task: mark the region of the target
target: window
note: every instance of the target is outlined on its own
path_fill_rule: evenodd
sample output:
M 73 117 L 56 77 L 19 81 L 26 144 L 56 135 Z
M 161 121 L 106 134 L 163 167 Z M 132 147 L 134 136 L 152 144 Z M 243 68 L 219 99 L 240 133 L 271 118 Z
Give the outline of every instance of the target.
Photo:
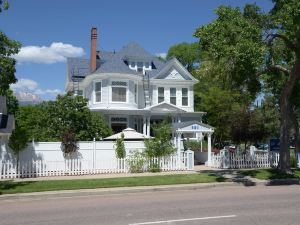
M 132 62 L 130 63 L 131 67 L 135 67 L 135 62 Z
M 145 62 L 145 68 L 149 68 L 150 67 L 150 63 L 149 62 Z
M 75 96 L 83 96 L 83 90 L 76 90 L 75 92 Z
M 111 85 L 112 93 L 112 101 L 115 102 L 127 102 L 127 82 L 123 81 L 112 81 Z
M 138 93 L 138 87 L 136 83 L 134 86 L 135 99 L 135 103 L 137 103 Z
M 142 74 L 143 70 L 143 62 L 137 62 L 137 72 L 141 72 Z
M 164 101 L 164 87 L 158 87 L 158 103 L 160 103 Z
M 182 88 L 182 106 L 188 106 L 188 88 Z
M 176 105 L 176 88 L 170 88 L 170 103 L 174 105 Z
M 101 82 L 96 82 L 95 85 L 95 102 L 101 102 L 101 96 L 102 98 L 101 94 L 102 90 L 102 86 Z

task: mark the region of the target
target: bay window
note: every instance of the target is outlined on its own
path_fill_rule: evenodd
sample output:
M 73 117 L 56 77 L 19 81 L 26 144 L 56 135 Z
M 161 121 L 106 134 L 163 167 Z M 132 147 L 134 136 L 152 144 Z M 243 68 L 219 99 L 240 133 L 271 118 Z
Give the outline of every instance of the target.
M 112 81 L 111 85 L 112 95 L 112 102 L 127 102 L 127 82 L 123 81 Z
M 102 83 L 100 82 L 95 82 L 95 88 L 94 86 L 95 94 L 95 102 L 101 102 L 102 94 Z

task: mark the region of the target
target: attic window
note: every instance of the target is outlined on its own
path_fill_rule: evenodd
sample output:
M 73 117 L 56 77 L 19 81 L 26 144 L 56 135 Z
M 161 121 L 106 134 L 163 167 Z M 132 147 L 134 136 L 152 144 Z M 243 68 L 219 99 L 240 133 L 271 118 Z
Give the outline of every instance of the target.
M 143 62 L 137 62 L 137 72 L 141 72 L 142 74 L 143 70 Z

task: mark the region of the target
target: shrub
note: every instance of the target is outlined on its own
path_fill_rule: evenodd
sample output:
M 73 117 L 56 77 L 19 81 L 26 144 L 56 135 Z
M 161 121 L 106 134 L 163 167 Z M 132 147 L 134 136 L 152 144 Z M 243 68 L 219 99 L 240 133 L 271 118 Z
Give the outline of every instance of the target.
M 162 122 L 153 126 L 154 135 L 155 137 L 151 139 L 145 140 L 145 148 L 146 146 L 145 152 L 148 158 L 156 157 L 170 156 L 173 152 L 174 154 L 175 149 L 172 144 L 171 139 L 171 129 L 170 124 L 166 121 Z
M 137 150 L 133 150 L 135 151 L 131 151 L 127 159 L 126 160 L 129 167 L 129 171 L 132 173 L 139 173 L 143 172 L 143 169 L 146 161 L 145 156 L 145 154 Z
M 75 134 L 72 130 L 68 130 L 70 131 L 65 132 L 62 137 L 61 146 L 61 150 L 63 151 L 64 157 L 68 156 L 77 151 L 79 148 Z
M 121 137 L 122 138 L 118 138 L 116 141 L 114 146 L 115 148 L 116 157 L 119 159 L 125 158 L 126 154 L 124 142 L 124 135 L 122 132 Z
M 297 166 L 297 160 L 295 156 L 296 155 L 291 155 L 290 159 L 291 163 L 291 167 L 292 167 L 296 168 Z
M 160 160 L 157 161 L 159 162 L 153 162 L 150 158 L 149 166 L 148 168 L 149 172 L 154 172 L 152 173 L 159 172 L 161 171 L 160 164 Z

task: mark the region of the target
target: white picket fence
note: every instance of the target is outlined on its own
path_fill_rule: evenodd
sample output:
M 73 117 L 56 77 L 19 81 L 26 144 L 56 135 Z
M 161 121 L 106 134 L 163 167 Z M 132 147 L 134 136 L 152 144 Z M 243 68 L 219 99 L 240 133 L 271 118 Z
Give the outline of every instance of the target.
M 264 153 L 246 154 L 229 153 L 227 156 L 219 154 L 213 154 L 211 159 L 211 167 L 218 168 L 222 168 L 224 169 L 228 168 L 232 169 L 253 168 L 266 168 L 275 167 L 278 165 L 279 159 L 279 153 L 265 152 Z
M 92 161 L 77 159 L 67 159 L 63 161 L 46 161 L 40 160 L 24 162 L 17 164 L 11 161 L 0 161 L 0 179 L 22 178 L 33 177 L 65 176 L 70 175 L 102 174 L 111 173 L 129 173 L 129 168 L 127 159 L 116 159 L 97 161 Z M 190 156 L 186 154 L 179 159 L 177 156 L 171 156 L 163 158 L 154 158 L 147 160 L 143 167 L 143 172 L 148 170 L 150 161 L 153 163 L 159 163 L 161 171 L 176 171 L 193 170 L 194 166 L 194 161 L 190 159 L 194 155 Z

